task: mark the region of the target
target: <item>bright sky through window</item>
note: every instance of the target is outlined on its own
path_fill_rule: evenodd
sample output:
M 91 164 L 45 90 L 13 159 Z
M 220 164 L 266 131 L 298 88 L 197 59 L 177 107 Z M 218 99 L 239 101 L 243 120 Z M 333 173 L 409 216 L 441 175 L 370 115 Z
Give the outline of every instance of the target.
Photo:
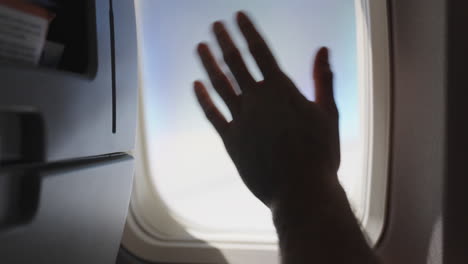
M 206 75 L 195 53 L 195 46 L 201 41 L 208 41 L 226 71 L 228 70 L 211 33 L 211 23 L 217 20 L 223 20 L 232 34 L 251 70 L 259 81 L 261 76 L 234 22 L 234 13 L 239 10 L 245 10 L 254 20 L 269 44 L 282 68 L 291 78 L 307 98 L 313 100 L 313 86 L 311 74 L 312 59 L 319 46 L 330 47 L 332 68 L 335 74 L 335 93 L 340 115 L 340 132 L 342 151 L 342 161 L 339 175 L 355 209 L 359 211 L 363 204 L 364 191 L 363 148 L 357 79 L 356 38 L 354 1 L 344 0 L 242 0 L 232 1 L 196 0 L 142 0 L 140 5 L 141 11 L 140 16 L 142 83 L 145 93 L 144 104 L 147 123 L 147 140 L 150 166 L 155 187 L 174 214 L 187 225 L 201 230 L 252 233 L 274 238 L 274 231 L 269 210 L 249 192 L 242 182 L 219 137 L 204 116 L 195 99 L 192 89 L 193 81 L 199 79 L 210 85 Z M 228 111 L 212 88 L 211 95 L 228 117 Z

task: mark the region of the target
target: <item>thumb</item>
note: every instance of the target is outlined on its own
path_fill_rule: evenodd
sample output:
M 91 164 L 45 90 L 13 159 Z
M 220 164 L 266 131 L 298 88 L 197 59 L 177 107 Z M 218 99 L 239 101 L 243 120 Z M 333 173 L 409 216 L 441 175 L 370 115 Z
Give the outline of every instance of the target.
M 315 88 L 315 100 L 316 104 L 323 109 L 330 111 L 337 114 L 336 104 L 335 103 L 333 91 L 333 74 L 330 68 L 329 59 L 329 51 L 325 46 L 319 49 L 316 55 L 313 68 L 313 76 Z

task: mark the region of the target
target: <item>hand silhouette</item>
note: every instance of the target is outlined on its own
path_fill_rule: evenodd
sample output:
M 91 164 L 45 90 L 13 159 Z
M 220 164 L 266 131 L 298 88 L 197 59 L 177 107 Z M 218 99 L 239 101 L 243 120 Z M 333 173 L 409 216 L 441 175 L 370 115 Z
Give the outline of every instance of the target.
M 236 18 L 238 25 L 265 80 L 257 82 L 250 74 L 239 51 L 221 21 L 214 23 L 213 30 L 226 62 L 242 92 L 239 96 L 235 92 L 232 84 L 218 65 L 207 44 L 199 44 L 197 51 L 214 87 L 228 107 L 234 120 L 228 122 L 213 103 L 202 82 L 196 80 L 194 87 L 197 98 L 207 117 L 219 134 L 242 179 L 255 196 L 269 207 L 283 197 L 302 192 L 309 193 L 324 187 L 324 184 L 337 184 L 337 172 L 340 162 L 340 152 L 338 126 L 338 114 L 333 95 L 333 79 L 328 60 L 328 49 L 322 48 L 317 52 L 314 64 L 313 75 L 315 86 L 315 102 L 308 101 L 299 91 L 291 80 L 283 73 L 267 45 L 245 13 L 239 12 Z

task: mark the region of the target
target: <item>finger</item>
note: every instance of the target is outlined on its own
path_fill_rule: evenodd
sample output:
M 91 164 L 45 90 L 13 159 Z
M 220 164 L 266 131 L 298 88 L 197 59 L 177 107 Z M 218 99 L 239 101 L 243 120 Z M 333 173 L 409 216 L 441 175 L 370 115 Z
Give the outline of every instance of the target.
M 233 115 L 237 113 L 238 98 L 231 83 L 227 77 L 218 65 L 207 44 L 201 43 L 203 44 L 199 44 L 197 50 L 206 71 L 213 86 L 218 93 L 226 104 Z
M 279 69 L 278 65 L 273 55 L 265 41 L 256 29 L 252 22 L 245 13 L 239 12 L 237 15 L 237 22 L 241 31 L 245 38 L 248 44 L 249 49 L 257 64 L 260 70 L 265 78 L 275 74 Z
M 211 123 L 220 135 L 223 136 L 225 131 L 228 126 L 228 122 L 222 114 L 214 104 L 209 95 L 204 85 L 199 81 L 194 82 L 194 88 L 197 99 L 205 114 L 207 118 Z
M 221 22 L 216 22 L 213 26 L 213 30 L 215 34 L 216 38 L 223 53 L 223 56 L 225 61 L 229 67 L 241 89 L 242 90 L 249 89 L 247 88 L 252 87 L 255 81 L 249 72 L 239 50 L 238 50 L 226 29 Z
M 315 102 L 322 108 L 333 112 L 337 114 L 337 110 L 334 98 L 333 87 L 333 74 L 330 68 L 329 61 L 329 53 L 327 48 L 323 47 L 317 52 L 315 59 L 313 71 L 313 77 L 315 85 Z

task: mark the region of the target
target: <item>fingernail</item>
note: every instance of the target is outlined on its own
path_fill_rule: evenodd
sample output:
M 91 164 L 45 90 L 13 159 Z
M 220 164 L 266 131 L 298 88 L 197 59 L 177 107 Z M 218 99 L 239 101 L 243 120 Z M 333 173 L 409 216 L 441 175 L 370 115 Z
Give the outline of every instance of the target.
M 327 47 L 323 47 L 321 48 L 322 50 L 323 54 L 323 58 L 328 64 L 329 58 L 329 51 Z
M 216 21 L 213 25 L 213 30 L 215 33 L 219 33 L 223 30 L 223 26 L 224 27 L 222 22 L 220 21 Z
M 246 24 L 248 22 L 248 18 L 246 14 L 242 11 L 238 11 L 240 12 L 237 12 L 237 20 L 239 24 Z
M 198 44 L 197 49 L 198 53 L 204 53 L 202 52 L 206 51 L 207 47 L 207 44 L 203 42 L 202 42 Z
M 202 84 L 199 80 L 195 80 L 197 81 L 194 81 L 193 86 L 196 91 L 200 91 L 198 90 L 202 89 Z
M 329 67 L 329 51 L 327 47 L 321 47 L 317 54 L 319 62 L 321 65 Z

